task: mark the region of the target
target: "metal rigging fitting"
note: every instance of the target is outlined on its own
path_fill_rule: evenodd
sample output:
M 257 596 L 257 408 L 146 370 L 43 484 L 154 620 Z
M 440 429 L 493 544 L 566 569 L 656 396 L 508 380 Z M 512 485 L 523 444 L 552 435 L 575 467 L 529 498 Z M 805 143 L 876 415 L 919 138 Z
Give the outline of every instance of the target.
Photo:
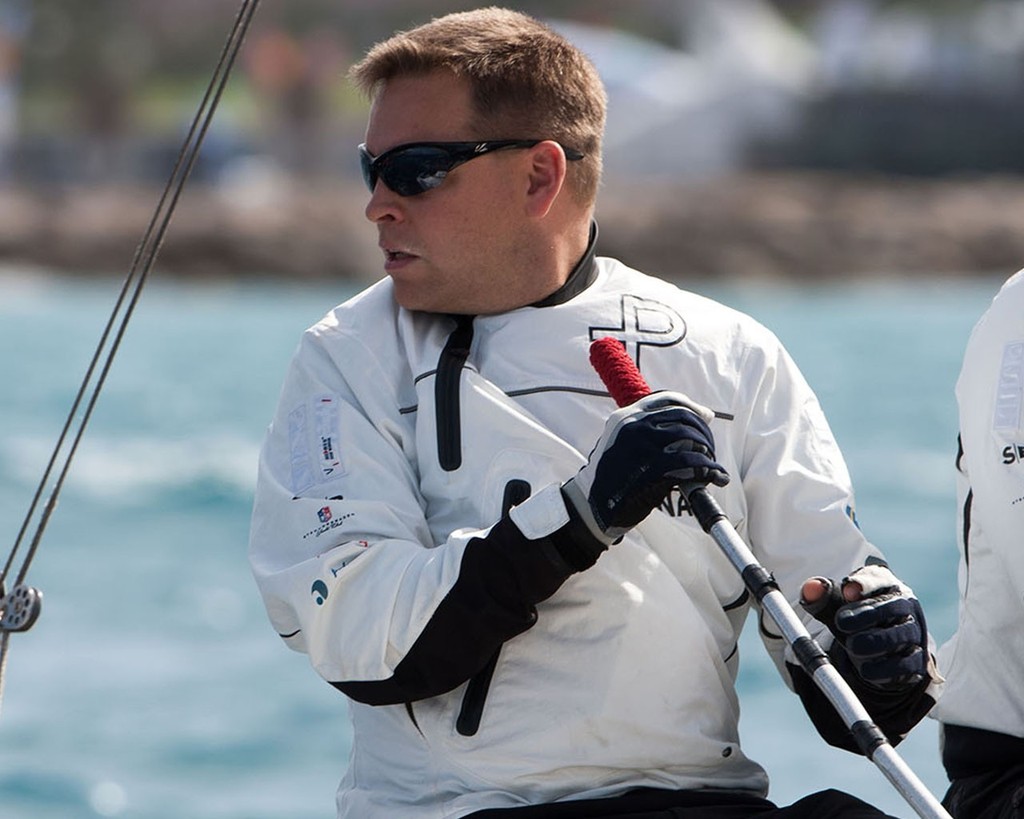
M 35 623 L 41 611 L 42 594 L 39 590 L 23 584 L 14 587 L 9 594 L 4 594 L 0 600 L 0 632 L 13 632 L 26 631 Z M 4 590 L 0 585 L 0 595 Z

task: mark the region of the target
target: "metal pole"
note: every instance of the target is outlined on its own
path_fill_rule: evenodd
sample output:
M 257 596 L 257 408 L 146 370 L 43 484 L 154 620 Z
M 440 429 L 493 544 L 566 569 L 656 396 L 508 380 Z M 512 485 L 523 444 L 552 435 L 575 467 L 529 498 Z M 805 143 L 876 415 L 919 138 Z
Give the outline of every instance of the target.
M 922 819 L 953 819 L 950 815 L 893 748 L 849 685 L 832 664 L 827 655 L 810 635 L 769 572 L 760 564 L 704 486 L 689 489 L 687 494 L 693 513 L 704 529 L 715 541 L 742 577 L 747 588 L 778 626 L 803 667 L 836 709 L 863 752 L 881 771 Z

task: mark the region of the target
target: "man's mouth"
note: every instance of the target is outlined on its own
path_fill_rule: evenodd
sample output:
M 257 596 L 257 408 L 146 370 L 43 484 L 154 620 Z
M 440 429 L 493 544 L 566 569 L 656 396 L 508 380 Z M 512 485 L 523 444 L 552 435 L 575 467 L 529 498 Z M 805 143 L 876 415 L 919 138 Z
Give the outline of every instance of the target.
M 416 254 L 401 249 L 382 247 L 385 257 L 387 262 L 394 262 L 407 260 L 416 258 Z

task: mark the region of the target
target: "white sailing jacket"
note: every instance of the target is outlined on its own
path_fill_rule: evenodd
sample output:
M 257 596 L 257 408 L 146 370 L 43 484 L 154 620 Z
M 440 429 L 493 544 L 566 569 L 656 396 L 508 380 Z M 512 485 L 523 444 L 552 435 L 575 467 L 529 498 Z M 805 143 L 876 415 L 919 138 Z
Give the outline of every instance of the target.
M 748 316 L 607 259 L 587 255 L 568 286 L 542 305 L 474 318 L 415 313 L 396 306 L 386 278 L 337 308 L 306 333 L 293 359 L 261 457 L 250 545 L 251 564 L 273 625 L 289 646 L 307 654 L 317 673 L 349 696 L 354 738 L 350 762 L 338 794 L 338 815 L 347 819 L 461 817 L 476 810 L 617 794 L 633 787 L 737 789 L 765 794 L 767 775 L 738 747 L 737 639 L 751 604 L 740 577 L 675 495 L 585 571 L 573 572 L 552 549 L 549 536 L 569 520 L 558 487 L 583 465 L 614 405 L 587 358 L 590 341 L 608 335 L 621 339 L 653 389 L 673 389 L 712 409 L 717 458 L 733 478 L 729 486 L 710 491 L 795 606 L 802 580 L 813 574 L 842 578 L 878 552 L 855 526 L 849 474 L 817 401 L 778 339 Z M 782 672 L 785 651 L 772 623 L 762 623 L 762 636 Z M 821 636 L 822 627 L 805 615 L 810 633 Z
M 945 724 L 944 760 L 953 778 L 1024 763 L 1024 565 L 1024 317 L 1024 274 L 1022 270 L 1005 283 L 984 316 L 977 322 L 968 342 L 956 388 L 959 413 L 961 452 L 958 458 L 959 543 L 961 557 L 959 569 L 960 605 L 957 632 L 939 651 L 940 669 L 947 679 L 940 702 L 931 714 Z M 981 734 L 958 729 L 981 729 Z

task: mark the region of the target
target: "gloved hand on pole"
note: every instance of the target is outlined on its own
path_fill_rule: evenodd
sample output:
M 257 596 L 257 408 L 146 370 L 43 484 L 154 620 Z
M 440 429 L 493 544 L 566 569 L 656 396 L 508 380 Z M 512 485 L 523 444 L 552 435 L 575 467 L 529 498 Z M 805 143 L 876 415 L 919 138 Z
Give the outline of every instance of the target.
M 860 568 L 839 583 L 829 578 L 811 578 L 804 582 L 801 605 L 831 631 L 841 649 L 829 652 L 840 671 L 850 668 L 863 683 L 878 689 L 894 692 L 915 687 L 930 677 L 930 660 L 927 631 L 923 611 L 912 590 L 906 586 L 885 566 L 873 565 Z
M 671 391 L 650 394 L 612 413 L 586 465 L 561 487 L 563 494 L 593 536 L 607 546 L 615 542 L 659 505 L 674 486 L 727 485 L 729 477 L 724 468 L 715 461 L 713 437 L 707 423 L 713 416 L 710 411 L 680 394 Z

